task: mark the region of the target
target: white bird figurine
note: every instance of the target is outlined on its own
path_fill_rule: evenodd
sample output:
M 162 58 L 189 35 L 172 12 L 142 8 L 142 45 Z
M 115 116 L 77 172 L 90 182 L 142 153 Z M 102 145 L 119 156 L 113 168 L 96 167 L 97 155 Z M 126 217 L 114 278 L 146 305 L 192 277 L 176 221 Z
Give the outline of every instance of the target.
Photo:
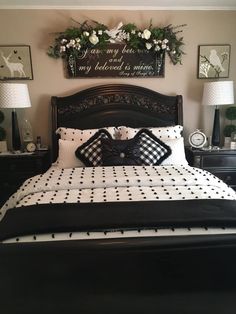
M 111 40 L 108 41 L 115 42 L 113 41 L 117 38 L 118 34 L 123 30 L 119 29 L 123 26 L 123 23 L 121 22 L 117 25 L 118 26 L 114 28 L 109 30 L 107 30 L 103 31 L 107 34 L 108 34 L 111 39 Z
M 225 71 L 225 70 L 222 65 L 219 57 L 217 54 L 216 50 L 214 49 L 213 48 L 210 52 L 210 56 L 209 57 L 210 63 L 214 66 L 218 66 L 220 68 L 221 72 Z

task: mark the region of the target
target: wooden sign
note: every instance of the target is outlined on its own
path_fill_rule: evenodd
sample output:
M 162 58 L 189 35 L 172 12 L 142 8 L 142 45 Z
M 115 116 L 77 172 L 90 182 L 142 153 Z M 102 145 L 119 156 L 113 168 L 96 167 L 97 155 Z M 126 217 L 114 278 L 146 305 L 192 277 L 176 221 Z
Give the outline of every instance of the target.
M 107 48 L 103 50 L 94 48 L 81 51 L 81 54 L 76 58 L 71 55 L 67 60 L 67 65 L 68 75 L 70 78 L 109 77 L 164 77 L 165 53 L 158 54 L 148 50 L 135 50 L 124 44 L 109 44 Z

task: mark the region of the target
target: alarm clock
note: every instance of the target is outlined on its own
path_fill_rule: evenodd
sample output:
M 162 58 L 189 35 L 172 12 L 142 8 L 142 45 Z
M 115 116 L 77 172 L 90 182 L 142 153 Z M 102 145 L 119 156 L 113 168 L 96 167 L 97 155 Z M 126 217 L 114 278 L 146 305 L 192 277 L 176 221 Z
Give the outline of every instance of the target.
M 196 131 L 192 132 L 189 136 L 189 143 L 192 147 L 197 148 L 202 148 L 205 144 L 207 140 L 207 138 L 205 134 L 199 130 L 197 129 Z
M 34 152 L 36 150 L 36 146 L 34 142 L 29 142 L 28 144 L 27 142 L 26 148 L 27 152 Z

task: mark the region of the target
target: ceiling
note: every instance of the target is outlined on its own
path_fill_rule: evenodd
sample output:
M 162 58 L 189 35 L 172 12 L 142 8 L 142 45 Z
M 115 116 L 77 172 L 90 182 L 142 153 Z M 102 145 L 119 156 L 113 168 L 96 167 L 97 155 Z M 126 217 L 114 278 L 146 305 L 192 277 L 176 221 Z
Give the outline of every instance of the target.
M 60 8 L 67 9 L 71 8 L 90 9 L 116 9 L 141 10 L 159 9 L 180 10 L 236 10 L 236 0 L 144 0 L 78 0 L 0 0 L 0 9 L 14 9 L 18 8 L 27 9 L 38 9 L 43 8 L 47 9 L 54 8 Z

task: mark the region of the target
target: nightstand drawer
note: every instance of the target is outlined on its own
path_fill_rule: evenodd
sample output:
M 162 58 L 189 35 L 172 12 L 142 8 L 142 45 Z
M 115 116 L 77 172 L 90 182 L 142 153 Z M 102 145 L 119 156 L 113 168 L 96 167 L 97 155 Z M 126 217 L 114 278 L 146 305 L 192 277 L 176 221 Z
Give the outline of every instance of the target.
M 227 149 L 211 150 L 206 150 L 194 149 L 187 147 L 185 149 L 186 153 L 186 157 L 188 161 L 190 166 L 201 168 L 206 170 L 212 173 L 221 179 L 225 182 L 230 186 L 236 190 L 236 150 Z
M 35 160 L 28 159 L 30 160 L 22 159 L 18 159 L 12 158 L 11 160 L 9 159 L 2 159 L 0 165 L 0 172 L 2 173 L 6 173 L 11 176 L 11 172 L 18 173 L 23 173 L 21 172 L 28 173 L 35 172 L 36 165 Z
M 11 194 L 15 192 L 20 185 L 28 178 L 41 173 L 45 172 L 50 166 L 51 161 L 50 160 L 50 153 L 47 149 L 47 151 L 38 151 L 32 154 L 18 154 L 0 155 L 0 206 Z
M 236 158 L 235 156 L 219 155 L 209 155 L 202 156 L 201 161 L 201 167 L 206 168 L 212 167 L 210 168 L 218 167 L 222 167 L 226 168 L 227 167 L 231 168 L 235 167 L 236 169 Z
M 223 180 L 224 182 L 232 187 L 235 187 L 236 185 L 236 172 L 215 172 L 214 170 L 213 174 Z

